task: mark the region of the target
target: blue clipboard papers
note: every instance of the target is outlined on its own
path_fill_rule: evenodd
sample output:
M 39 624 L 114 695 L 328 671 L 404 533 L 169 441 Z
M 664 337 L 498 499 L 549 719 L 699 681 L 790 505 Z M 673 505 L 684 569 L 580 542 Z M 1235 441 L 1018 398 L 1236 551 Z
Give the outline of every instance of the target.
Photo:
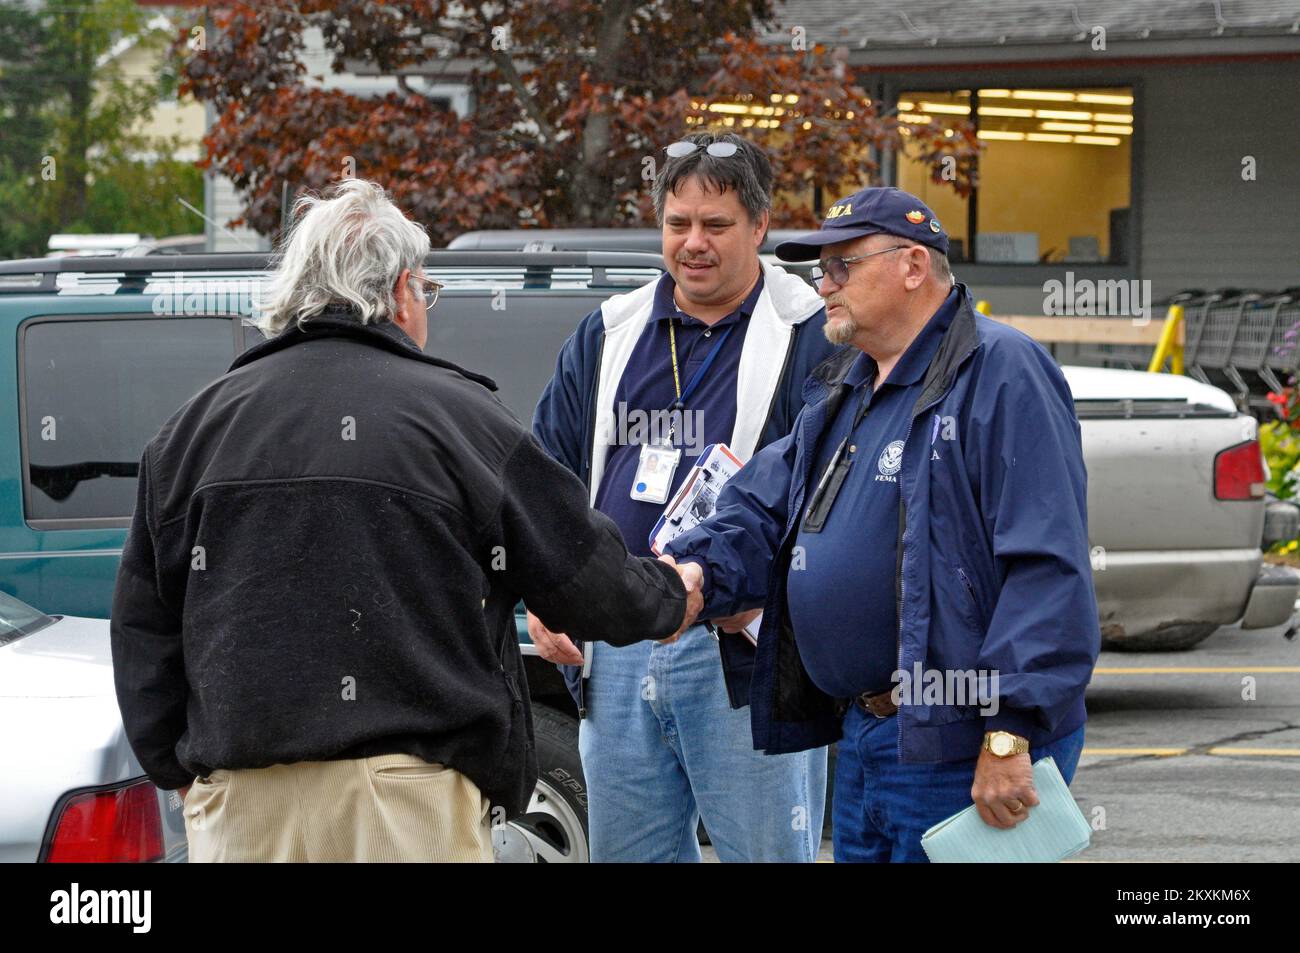
M 1040 803 L 1029 809 L 1029 816 L 1013 828 L 1004 830 L 989 826 L 982 820 L 973 804 L 929 829 L 922 837 L 921 843 L 931 862 L 1022 863 L 1055 863 L 1085 849 L 1090 843 L 1091 827 L 1077 805 L 1053 759 L 1045 756 L 1033 765 L 1034 784 Z

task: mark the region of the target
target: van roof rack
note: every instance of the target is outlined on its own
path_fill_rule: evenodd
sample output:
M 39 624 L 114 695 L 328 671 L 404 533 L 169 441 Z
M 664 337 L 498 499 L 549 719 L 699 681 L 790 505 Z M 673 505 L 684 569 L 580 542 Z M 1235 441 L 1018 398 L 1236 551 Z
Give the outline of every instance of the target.
M 87 275 L 120 276 L 119 291 L 143 290 L 150 279 L 159 274 L 265 272 L 273 256 L 270 252 L 233 252 L 158 256 L 126 257 L 73 256 L 0 261 L 0 294 L 47 293 L 57 292 L 59 275 Z M 426 259 L 426 264 L 444 268 L 502 267 L 511 265 L 524 268 L 529 275 L 544 274 L 555 268 L 591 268 L 593 285 L 619 284 L 607 278 L 606 270 L 624 268 L 664 268 L 661 255 L 641 252 L 572 251 L 566 252 L 498 251 L 433 249 Z M 34 284 L 7 280 L 22 277 L 37 279 Z

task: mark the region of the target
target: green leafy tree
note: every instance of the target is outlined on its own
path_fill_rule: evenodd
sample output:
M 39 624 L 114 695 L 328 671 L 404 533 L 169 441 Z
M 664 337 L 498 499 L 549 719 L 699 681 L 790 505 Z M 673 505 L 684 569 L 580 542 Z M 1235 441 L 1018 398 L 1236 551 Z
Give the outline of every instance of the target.
M 146 14 L 131 0 L 87 0 L 29 6 L 10 4 L 0 7 L 0 135 L 0 256 L 41 254 L 53 232 L 135 231 L 148 234 L 195 231 L 197 223 L 174 198 L 179 194 L 193 204 L 202 203 L 201 171 L 169 157 L 179 145 L 174 141 L 151 141 L 132 131 L 156 104 L 165 75 L 145 81 L 127 79 L 110 52 L 117 42 L 128 38 L 168 56 L 169 31 L 149 29 Z

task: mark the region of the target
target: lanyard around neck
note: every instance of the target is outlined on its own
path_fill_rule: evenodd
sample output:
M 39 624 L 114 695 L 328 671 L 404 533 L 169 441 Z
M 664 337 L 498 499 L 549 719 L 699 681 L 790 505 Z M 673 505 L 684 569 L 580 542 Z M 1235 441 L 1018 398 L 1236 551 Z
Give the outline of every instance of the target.
M 677 410 L 683 409 L 686 401 L 696 390 L 714 361 L 735 325 L 731 325 L 725 329 L 699 369 L 688 383 L 685 391 L 682 391 L 675 336 L 675 322 L 671 317 L 669 321 L 670 337 L 670 345 L 676 400 L 672 409 Z

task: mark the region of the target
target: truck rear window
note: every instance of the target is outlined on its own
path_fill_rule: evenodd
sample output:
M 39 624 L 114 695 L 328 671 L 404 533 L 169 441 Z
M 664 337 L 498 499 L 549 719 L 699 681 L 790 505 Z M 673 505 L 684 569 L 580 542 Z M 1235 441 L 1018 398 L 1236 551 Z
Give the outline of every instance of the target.
M 235 354 L 235 336 L 231 318 L 106 318 L 37 320 L 25 325 L 21 340 L 25 517 L 34 525 L 57 520 L 57 526 L 103 520 L 126 521 L 134 510 L 138 464 L 145 445 L 184 402 L 227 369 Z

